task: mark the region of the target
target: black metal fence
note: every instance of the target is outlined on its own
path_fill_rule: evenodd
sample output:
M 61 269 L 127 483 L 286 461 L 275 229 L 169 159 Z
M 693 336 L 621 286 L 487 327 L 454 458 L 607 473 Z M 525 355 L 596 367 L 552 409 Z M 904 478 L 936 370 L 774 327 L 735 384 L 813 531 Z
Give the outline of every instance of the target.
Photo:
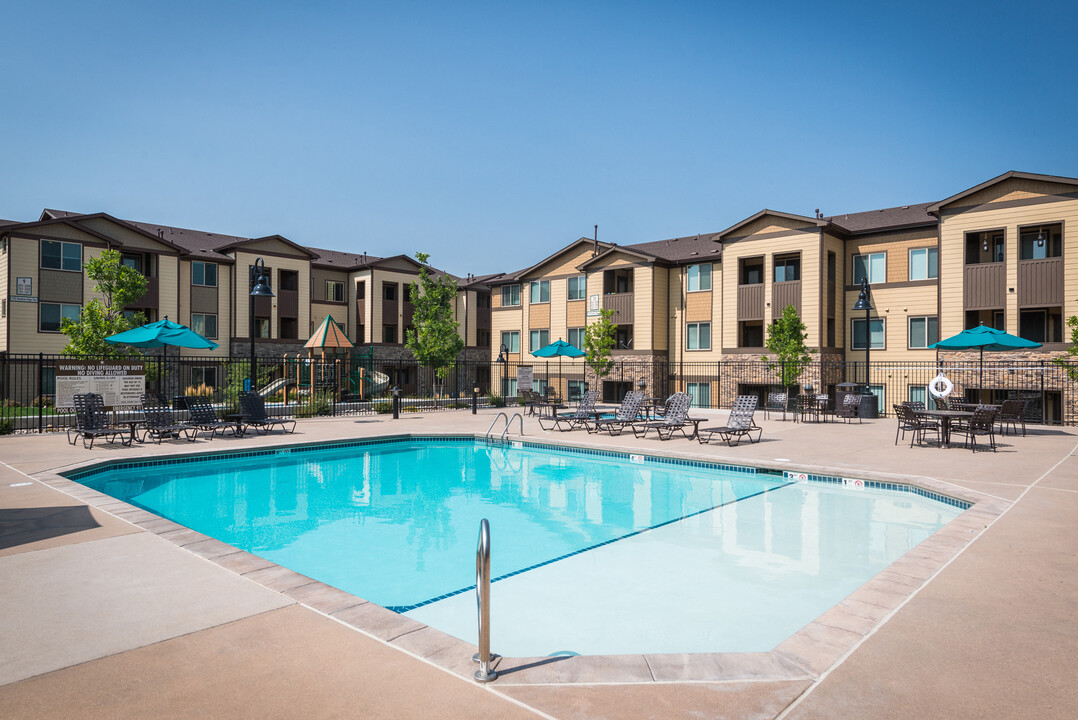
M 643 388 L 649 396 L 663 398 L 679 390 L 691 394 L 695 407 L 729 408 L 738 394 L 757 394 L 763 401 L 769 391 L 780 389 L 781 367 L 761 361 L 677 362 L 617 360 L 608 374 L 600 379 L 579 360 L 539 360 L 517 363 L 482 361 L 457 364 L 442 377 L 413 360 L 379 360 L 369 356 L 316 359 L 290 357 L 258 358 L 256 386 L 272 414 L 298 416 L 371 414 L 391 411 L 392 390 L 397 387 L 404 412 L 470 407 L 475 392 L 483 405 L 515 402 L 525 378 L 530 375 L 533 388 L 574 402 L 586 388 L 596 387 L 603 403 L 618 403 L 628 390 Z M 867 381 L 876 397 L 880 416 L 889 414 L 893 404 L 906 400 L 930 400 L 928 386 L 941 371 L 953 385 L 955 395 L 970 400 L 997 403 L 1014 396 L 1026 400 L 1030 422 L 1078 425 L 1078 409 L 1067 367 L 1048 361 L 987 361 L 873 362 Z M 37 354 L 0 356 L 0 432 L 42 432 L 72 425 L 71 410 L 57 406 L 57 369 L 71 360 L 94 362 L 103 358 Z M 250 359 L 162 355 L 135 361 L 144 373 L 146 391 L 167 401 L 191 394 L 206 395 L 225 412 L 236 411 L 238 396 L 250 377 Z M 806 364 L 792 390 L 833 394 L 839 383 L 866 383 L 865 363 L 826 359 Z

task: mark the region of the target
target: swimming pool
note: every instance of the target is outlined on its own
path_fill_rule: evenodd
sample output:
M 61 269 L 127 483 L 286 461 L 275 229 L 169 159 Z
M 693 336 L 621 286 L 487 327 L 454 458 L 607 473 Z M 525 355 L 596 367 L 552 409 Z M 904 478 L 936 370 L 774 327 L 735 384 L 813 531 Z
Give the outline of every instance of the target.
M 478 521 L 486 516 L 492 526 L 493 630 L 498 653 L 521 656 L 573 653 L 765 651 L 826 610 L 961 512 L 965 504 L 896 486 L 868 489 L 843 485 L 841 479 L 812 477 L 813 482 L 795 482 L 786 475 L 691 461 L 649 458 L 617 452 L 569 450 L 531 444 L 513 448 L 489 447 L 470 438 L 405 438 L 124 464 L 71 474 L 72 479 L 323 582 L 408 615 L 448 633 L 475 642 L 474 557 Z

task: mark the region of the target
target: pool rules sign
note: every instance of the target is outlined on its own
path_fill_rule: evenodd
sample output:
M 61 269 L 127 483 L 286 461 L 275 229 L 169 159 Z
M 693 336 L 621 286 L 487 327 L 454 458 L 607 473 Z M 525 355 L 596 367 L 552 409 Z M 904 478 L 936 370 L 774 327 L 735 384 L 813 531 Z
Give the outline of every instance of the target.
M 142 362 L 128 362 L 106 361 L 92 362 L 59 360 L 56 367 L 56 408 L 74 408 L 73 395 L 93 392 L 102 395 L 106 409 L 141 407 L 141 398 L 145 391 L 145 370 Z

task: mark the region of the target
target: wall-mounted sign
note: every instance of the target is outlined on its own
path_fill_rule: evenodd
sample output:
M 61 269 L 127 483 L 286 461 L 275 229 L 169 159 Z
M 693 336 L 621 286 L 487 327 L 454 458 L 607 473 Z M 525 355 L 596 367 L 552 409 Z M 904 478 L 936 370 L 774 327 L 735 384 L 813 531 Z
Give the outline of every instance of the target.
M 16 294 L 20 296 L 33 296 L 32 287 L 32 277 L 18 277 L 16 281 Z
M 14 295 L 8 296 L 12 302 L 22 302 L 37 303 L 39 298 L 35 297 L 29 297 Z
M 117 362 L 113 361 L 87 362 L 59 360 L 56 366 L 56 408 L 74 408 L 74 394 L 93 392 L 101 395 L 106 409 L 141 407 L 141 399 L 145 392 L 145 370 L 142 362 Z
M 594 294 L 589 296 L 589 306 L 586 315 L 589 316 L 598 316 L 600 308 L 600 294 Z

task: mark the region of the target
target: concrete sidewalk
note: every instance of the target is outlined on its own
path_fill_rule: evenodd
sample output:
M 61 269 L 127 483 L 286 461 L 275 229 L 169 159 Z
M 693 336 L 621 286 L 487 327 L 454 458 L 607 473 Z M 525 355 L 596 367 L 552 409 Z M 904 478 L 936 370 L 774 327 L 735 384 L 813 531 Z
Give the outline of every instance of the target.
M 303 420 L 295 434 L 152 446 L 73 448 L 58 435 L 0 437 L 0 637 L 0 704 L 6 717 L 340 717 L 450 717 L 664 718 L 1061 717 L 1078 716 L 1078 697 L 1067 662 L 1078 648 L 1078 617 L 1073 600 L 1078 584 L 1078 473 L 1074 456 L 1078 435 L 1069 429 L 1033 428 L 1029 437 L 1005 437 L 997 453 L 894 445 L 894 420 L 847 424 L 799 424 L 765 420 L 763 443 L 733 447 L 542 431 L 531 417 L 525 424 L 526 437 L 744 463 L 920 482 L 980 501 L 929 548 L 875 584 L 901 586 L 879 604 L 850 599 L 772 655 L 779 660 L 690 655 L 579 659 L 570 664 L 506 658 L 499 681 L 482 687 L 469 680 L 471 648 L 402 623 L 392 613 L 289 572 L 83 488 L 61 493 L 55 472 L 87 462 L 405 433 L 483 433 L 496 413 L 434 412 L 393 421 L 379 417 Z M 630 667 L 640 678 L 608 685 L 604 677 L 625 677 Z

